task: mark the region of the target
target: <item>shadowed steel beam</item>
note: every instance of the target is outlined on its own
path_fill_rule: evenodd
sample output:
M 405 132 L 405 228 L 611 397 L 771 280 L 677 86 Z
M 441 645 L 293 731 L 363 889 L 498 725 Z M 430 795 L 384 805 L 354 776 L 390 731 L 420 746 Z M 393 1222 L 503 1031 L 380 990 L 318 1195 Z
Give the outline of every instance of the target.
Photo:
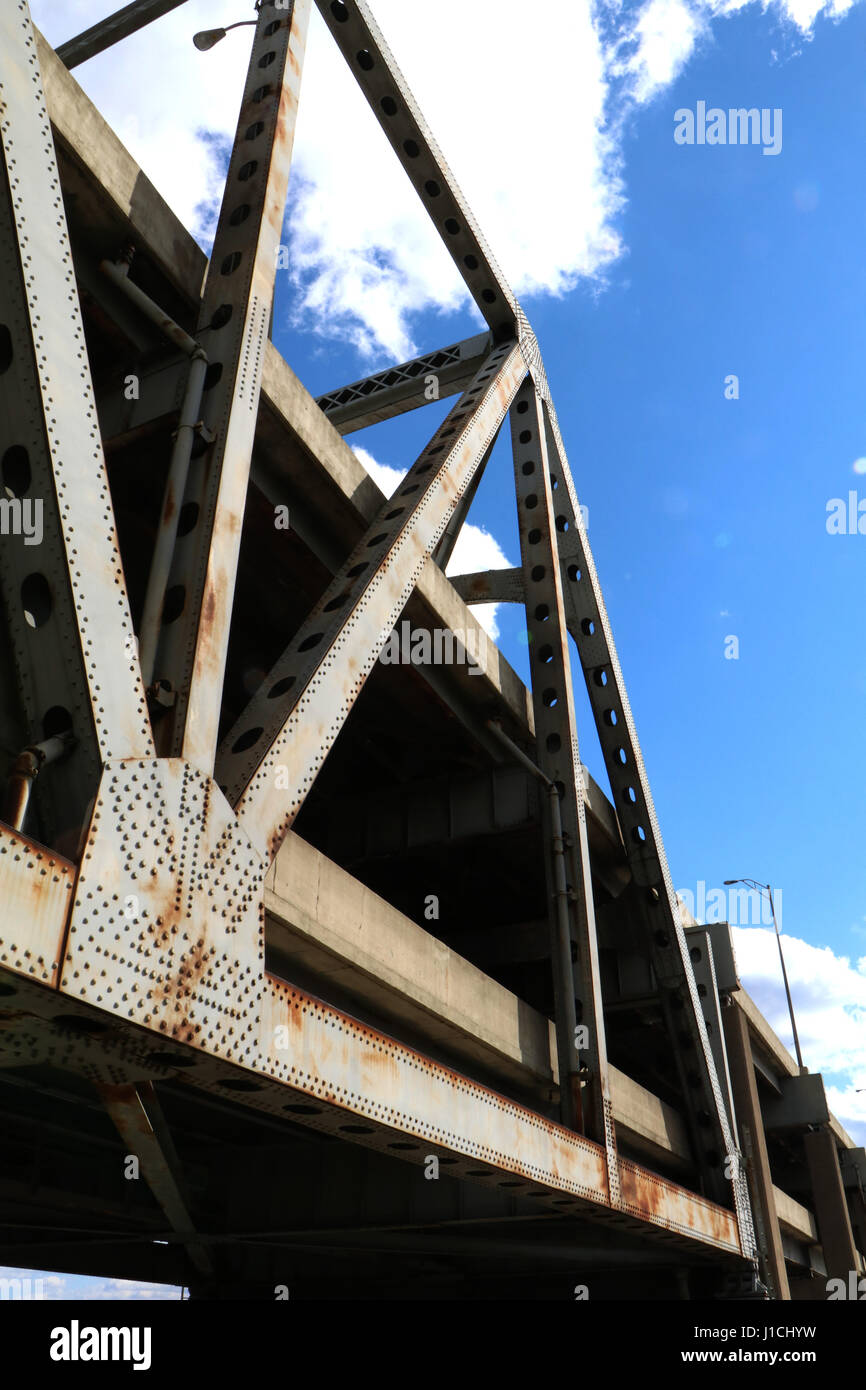
M 134 2 L 113 13 L 57 48 L 57 55 L 68 69 L 72 69 L 129 36 L 183 4 L 187 0 L 134 0 Z
M 536 350 L 531 369 L 545 404 L 545 429 L 551 475 L 557 478 L 553 524 L 562 537 L 559 548 L 566 602 L 572 608 L 569 629 L 576 644 L 632 875 L 641 892 L 634 897 L 655 974 L 680 1080 L 695 1156 L 710 1194 L 718 1201 L 726 1195 L 725 1162 L 737 1153 L 709 1043 L 706 1026 L 634 722 L 600 585 L 540 355 Z M 736 1164 L 732 1184 L 744 1254 L 754 1259 L 756 1246 L 745 1172 Z
M 196 1269 L 205 1276 L 213 1275 L 213 1266 L 204 1245 L 199 1241 L 180 1186 L 180 1164 L 152 1084 L 147 1082 L 137 1085 L 97 1085 L 110 1116 L 131 1154 L 138 1158 L 143 1176 L 173 1229 L 181 1238 Z
M 26 741 L 38 742 L 71 729 L 77 741 L 70 755 L 47 771 L 40 802 L 58 831 L 71 839 L 62 852 L 75 855 L 80 827 L 105 759 L 148 756 L 152 746 L 99 428 L 59 176 L 43 91 L 34 30 L 26 3 L 14 3 L 0 9 L 0 334 L 3 369 L 0 373 L 0 447 L 6 480 L 12 476 L 19 508 L 37 498 L 42 530 L 34 549 L 19 527 L 0 544 L 0 580 L 17 672 Z M 8 469 L 17 458 L 19 482 Z
M 616 1201 L 618 1181 L 617 1155 L 607 1062 L 592 881 L 567 632 L 557 546 L 554 499 L 548 463 L 543 405 L 531 375 L 519 392 L 511 410 L 511 431 L 531 671 L 538 771 L 559 793 L 556 805 L 545 818 L 545 834 L 549 850 L 545 865 L 550 907 L 552 969 L 563 1122 L 589 1135 L 604 1146 L 612 1198 Z M 570 892 L 562 895 L 559 883 L 563 858 Z
M 310 0 L 296 0 L 289 10 L 276 10 L 271 0 L 260 11 L 213 250 L 195 337 L 206 349 L 209 365 L 203 414 L 205 450 L 191 467 L 183 502 L 189 523 L 181 526 L 175 546 L 153 676 L 175 691 L 175 706 L 160 728 L 161 752 L 178 754 L 207 775 L 213 768 L 237 565 L 279 247 L 288 184 Z
M 344 435 L 420 407 L 434 400 L 454 394 L 464 389 L 493 347 L 489 334 L 482 334 L 413 359 L 331 391 L 317 398 L 317 403 L 340 434 Z
M 515 567 L 449 576 L 450 581 L 456 591 L 467 604 L 508 603 L 524 603 L 524 584 L 522 568 Z
M 433 554 L 433 559 L 442 570 L 446 570 L 470 510 L 498 437 L 498 433 L 494 437 L 478 467 L 471 482 L 461 497 Z
M 508 343 L 495 350 L 370 527 L 222 743 L 215 773 L 253 841 L 268 858 L 273 858 L 417 582 L 427 556 L 431 554 L 498 429 L 528 369 L 518 344 Z
M 366 3 L 356 0 L 346 4 L 315 0 L 319 10 L 442 239 L 477 306 L 498 341 L 518 335 L 526 320 L 439 148 Z

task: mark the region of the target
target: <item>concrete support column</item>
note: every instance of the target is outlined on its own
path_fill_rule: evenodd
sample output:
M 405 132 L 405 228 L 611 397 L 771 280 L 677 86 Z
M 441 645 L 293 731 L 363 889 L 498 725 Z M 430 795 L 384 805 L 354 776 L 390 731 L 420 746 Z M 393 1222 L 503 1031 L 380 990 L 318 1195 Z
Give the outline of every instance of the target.
M 804 1135 L 804 1147 L 809 1171 L 817 1223 L 824 1254 L 828 1277 L 846 1280 L 850 1271 L 857 1271 L 854 1237 L 845 1194 L 834 1136 L 828 1127 L 823 1126 Z
M 722 1009 L 726 1046 L 737 1125 L 741 1138 L 741 1144 L 747 1155 L 747 1175 L 758 1237 L 773 1298 L 787 1301 L 791 1297 L 782 1247 L 763 1123 L 754 1072 L 747 1019 L 733 996 L 729 1006 Z
M 861 1253 L 866 1260 L 866 1199 L 862 1190 L 856 1190 L 851 1197 L 851 1205 L 855 1239 Z

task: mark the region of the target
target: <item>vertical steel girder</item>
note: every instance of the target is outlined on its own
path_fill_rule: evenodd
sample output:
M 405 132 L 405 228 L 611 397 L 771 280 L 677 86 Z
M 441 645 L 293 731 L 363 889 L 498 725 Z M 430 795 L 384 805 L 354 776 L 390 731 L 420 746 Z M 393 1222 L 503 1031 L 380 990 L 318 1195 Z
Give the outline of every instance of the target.
M 187 0 L 134 0 L 132 3 L 113 13 L 57 48 L 57 55 L 68 69 L 72 69 L 185 3 Z
M 673 1050 L 680 1073 L 696 1157 L 709 1193 L 719 1200 L 725 1193 L 724 1163 L 737 1152 L 714 1064 L 682 924 L 612 632 L 542 364 L 538 355 L 533 363 L 533 374 L 545 403 L 545 424 L 551 472 L 557 483 L 554 525 L 563 539 L 559 546 L 564 586 L 569 589 L 577 620 L 571 625 L 634 881 L 642 891 L 636 900 L 670 1032 Z M 746 1177 L 738 1165 L 732 1182 L 744 1249 L 755 1249 Z
M 215 775 L 260 851 L 272 858 L 293 820 L 418 579 L 427 556 L 431 554 L 492 441 L 528 368 L 519 344 L 506 343 L 493 352 L 343 566 L 221 744 Z
M 22 505 L 42 510 L 42 543 L 30 544 L 23 533 L 0 539 L 0 579 L 18 676 L 25 738 L 31 743 L 71 729 L 77 743 L 70 755 L 47 772 L 39 793 L 46 836 L 73 854 L 105 760 L 149 755 L 152 745 L 103 454 L 56 159 L 28 4 L 14 0 L 0 14 L 0 125 L 4 165 L 0 173 L 0 461 L 3 485 Z
M 424 119 L 365 1 L 315 0 L 321 14 L 430 217 L 439 232 L 477 306 L 497 340 L 517 335 L 524 317 Z
M 160 732 L 161 751 L 180 755 L 205 774 L 213 770 L 239 549 L 285 204 L 311 0 L 295 0 L 289 9 L 275 9 L 274 0 L 265 0 L 259 14 L 237 130 L 196 333 L 210 359 L 202 417 L 214 440 L 192 464 L 183 503 L 154 670 L 155 679 L 172 687 L 176 701 Z
M 200 1274 L 212 1277 L 213 1265 L 206 1248 L 199 1239 L 188 1210 L 188 1204 L 182 1189 L 181 1166 L 152 1083 L 148 1081 L 137 1084 L 96 1084 L 109 1115 L 132 1155 L 138 1158 L 146 1182 L 173 1229 L 181 1237 L 191 1261 Z
M 559 788 L 562 823 L 571 889 L 570 915 L 573 960 L 564 960 L 557 946 L 553 910 L 551 920 L 557 1046 L 564 1122 L 587 1133 L 606 1148 L 610 1182 L 617 1182 L 616 1151 L 608 1075 L 591 873 L 568 646 L 542 403 L 531 376 L 519 391 L 511 411 L 511 429 L 530 656 L 537 762 L 543 774 Z M 587 1044 L 578 1051 L 575 1029 L 579 1024 L 586 1028 Z M 548 855 L 547 872 L 548 891 L 552 902 L 554 888 L 551 863 Z M 589 1072 L 581 1095 L 580 1072 Z M 587 1114 L 579 1113 L 588 1097 Z M 547 823 L 548 841 L 553 828 Z

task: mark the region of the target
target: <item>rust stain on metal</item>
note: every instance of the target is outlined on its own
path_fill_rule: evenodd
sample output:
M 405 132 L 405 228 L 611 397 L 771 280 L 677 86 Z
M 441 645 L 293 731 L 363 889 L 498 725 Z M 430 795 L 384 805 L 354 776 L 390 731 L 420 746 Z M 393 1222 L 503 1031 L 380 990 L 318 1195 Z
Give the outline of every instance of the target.
M 53 987 L 57 986 L 67 924 L 72 905 L 76 870 L 74 865 L 5 825 L 0 824 L 0 881 L 2 885 L 2 911 L 0 915 L 0 960 L 7 969 L 30 976 Z

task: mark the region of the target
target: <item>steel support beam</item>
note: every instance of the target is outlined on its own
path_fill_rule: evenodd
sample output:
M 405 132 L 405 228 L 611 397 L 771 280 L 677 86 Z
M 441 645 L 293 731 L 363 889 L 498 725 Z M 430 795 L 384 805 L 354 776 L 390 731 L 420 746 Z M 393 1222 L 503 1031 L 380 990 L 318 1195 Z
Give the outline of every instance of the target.
M 185 3 L 187 0 L 133 0 L 133 2 L 122 8 L 60 46 L 56 50 L 58 56 L 67 68 L 71 69 L 93 57 Z
M 531 369 L 545 403 L 545 428 L 551 472 L 551 487 L 555 483 L 554 527 L 562 538 L 559 547 L 566 601 L 574 604 L 574 620 L 568 625 L 576 644 L 632 875 L 639 892 L 634 900 L 656 977 L 681 1083 L 695 1154 L 708 1191 L 719 1201 L 728 1187 L 723 1167 L 736 1150 L 712 1056 L 684 932 L 630 706 L 596 569 L 538 348 L 534 345 Z M 745 1174 L 731 1178 L 745 1250 L 755 1246 Z
M 175 696 L 175 705 L 160 727 L 161 752 L 179 754 L 204 774 L 212 773 L 242 525 L 287 189 L 310 5 L 310 0 L 293 0 L 291 8 L 277 10 L 272 0 L 266 0 L 259 14 L 233 150 L 196 333 L 210 361 L 202 419 L 213 442 L 192 464 L 184 498 L 185 517 L 175 545 L 154 670 L 155 680 L 168 683 Z
M 315 401 L 342 436 L 392 418 L 463 390 L 468 384 L 492 349 L 490 334 L 482 334 L 420 356 L 323 394 Z
M 550 905 L 551 947 L 557 1043 L 563 1122 L 590 1135 L 605 1148 L 612 1190 L 617 1182 L 616 1144 L 610 1094 L 587 828 L 568 645 L 542 403 L 531 376 L 519 391 L 511 411 L 511 431 L 527 621 L 530 642 L 532 690 L 538 769 L 558 792 L 560 828 L 555 825 L 552 808 L 545 821 L 548 852 L 545 865 Z M 558 929 L 555 855 L 564 853 L 570 898 L 567 907 L 570 939 L 562 943 Z M 578 1024 L 582 1031 L 578 1047 Z
M 447 569 L 462 529 L 466 521 L 489 460 L 497 441 L 498 432 L 490 443 L 479 465 L 471 482 L 462 495 L 449 520 L 445 530 L 433 553 L 433 560 L 443 571 Z
M 434 139 L 427 124 L 382 35 L 365 0 L 337 3 L 332 0 L 315 0 L 321 14 L 444 243 L 479 310 L 498 341 L 519 335 L 525 318 Z
M 495 350 L 363 537 L 221 745 L 216 775 L 252 839 L 269 859 L 274 856 L 416 584 L 427 556 L 432 552 L 495 435 L 528 368 L 519 345 L 507 343 Z M 310 720 L 316 737 L 309 737 Z
M 22 510 L 41 517 L 40 535 L 10 534 L 0 546 L 0 582 L 19 683 L 24 745 L 71 730 L 76 742 L 72 753 L 46 773 L 37 795 L 42 817 L 42 836 L 73 857 L 103 763 L 108 757 L 131 758 L 148 755 L 152 746 L 106 472 L 58 172 L 28 4 L 15 0 L 0 15 L 0 130 L 4 167 L 0 167 L 0 451 L 2 482 Z
M 478 572 L 449 576 L 454 588 L 467 604 L 505 603 L 524 603 L 524 585 L 522 568 L 516 567 L 498 570 Z
M 174 1231 L 179 1235 L 196 1270 L 207 1277 L 213 1275 L 213 1265 L 209 1255 L 196 1233 L 181 1186 L 180 1165 L 152 1083 L 146 1082 L 138 1085 L 99 1085 L 98 1089 L 111 1118 L 129 1150 L 139 1161 L 141 1170 L 154 1196 Z

